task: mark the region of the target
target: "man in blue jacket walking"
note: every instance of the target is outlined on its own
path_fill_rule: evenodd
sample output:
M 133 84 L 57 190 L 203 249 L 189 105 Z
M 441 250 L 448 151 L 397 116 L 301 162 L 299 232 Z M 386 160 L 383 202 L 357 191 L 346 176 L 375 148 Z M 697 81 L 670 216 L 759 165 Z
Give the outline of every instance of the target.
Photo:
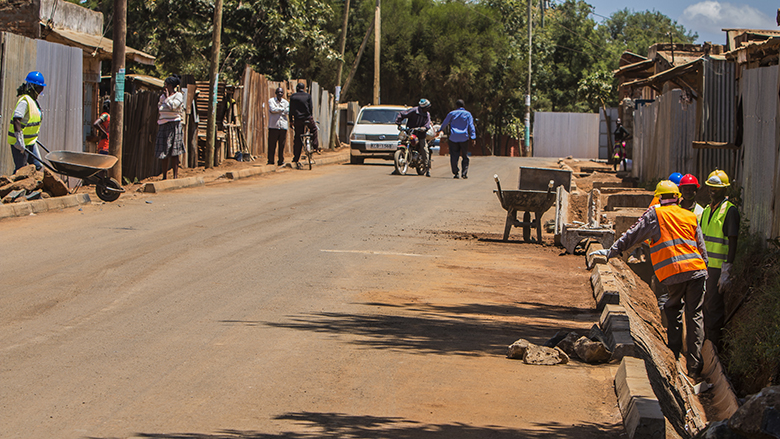
M 451 167 L 455 179 L 461 177 L 466 180 L 469 164 L 468 150 L 476 138 L 475 128 L 472 114 L 464 108 L 465 104 L 461 98 L 456 101 L 457 109 L 450 112 L 445 118 L 437 135 L 441 133 L 443 129 L 449 125 L 450 129 L 448 139 Z M 462 157 L 461 164 L 462 169 L 459 177 L 458 158 Z

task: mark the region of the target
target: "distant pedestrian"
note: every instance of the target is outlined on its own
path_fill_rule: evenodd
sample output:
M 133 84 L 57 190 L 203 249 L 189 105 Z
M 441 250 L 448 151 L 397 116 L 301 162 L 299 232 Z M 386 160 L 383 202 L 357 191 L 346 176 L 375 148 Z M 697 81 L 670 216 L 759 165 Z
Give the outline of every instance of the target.
M 298 83 L 296 87 L 296 92 L 290 98 L 289 114 L 294 127 L 295 137 L 293 141 L 293 162 L 298 169 L 302 169 L 302 166 L 299 162 L 303 146 L 301 137 L 307 126 L 312 134 L 312 146 L 315 151 L 319 151 L 318 129 L 313 116 L 313 109 L 312 98 L 310 94 L 306 92 L 306 86 L 302 83 Z
M 35 164 L 39 170 L 41 165 L 24 149 L 35 150 L 42 119 L 42 111 L 37 99 L 41 94 L 46 86 L 43 75 L 36 70 L 27 74 L 25 81 L 17 90 L 18 100 L 9 127 L 7 140 L 11 147 L 15 167 L 14 172 L 29 164 Z
M 470 160 L 468 156 L 468 152 L 473 143 L 476 138 L 475 128 L 472 114 L 464 108 L 465 104 L 463 100 L 459 99 L 456 102 L 457 109 L 450 112 L 445 118 L 439 130 L 436 134 L 438 136 L 445 127 L 449 126 L 449 132 L 448 140 L 452 174 L 455 179 L 459 178 L 458 159 L 461 158 L 460 178 L 467 179 Z
M 620 237 L 609 249 L 600 250 L 590 253 L 611 258 L 649 238 L 651 260 L 655 274 L 662 284 L 668 287 L 669 297 L 663 308 L 668 321 L 667 332 L 668 346 L 675 356 L 679 358 L 683 345 L 683 307 L 686 321 L 687 363 L 688 376 L 698 380 L 703 366 L 701 352 L 704 336 L 703 308 L 704 304 L 704 287 L 707 276 L 708 253 L 702 232 L 693 213 L 680 207 L 678 201 L 680 196 L 678 187 L 668 179 L 657 184 L 655 194 L 660 200 L 660 205 L 649 208 L 631 228 Z
M 275 96 L 269 100 L 268 146 L 267 165 L 273 165 L 276 150 L 278 147 L 278 155 L 277 166 L 284 166 L 284 151 L 288 127 L 288 115 L 290 111 L 290 106 L 288 101 L 284 97 L 284 88 L 278 87 L 275 92 Z
M 180 82 L 180 75 L 172 75 L 164 80 L 164 89 L 158 103 L 159 114 L 158 119 L 158 130 L 155 153 L 156 157 L 162 160 L 162 166 L 163 180 L 167 179 L 167 170 L 173 167 L 173 179 L 178 178 L 179 156 L 185 152 L 181 122 L 184 106 L 183 95 L 178 89 Z
M 97 120 L 93 124 L 98 133 L 97 154 L 109 155 L 109 139 L 110 117 L 110 100 L 106 99 L 102 105 L 102 112 Z
M 613 167 L 616 171 L 618 166 L 622 161 L 623 171 L 627 170 L 626 161 L 627 150 L 626 145 L 626 141 L 631 139 L 631 135 L 624 127 L 620 118 L 616 119 L 616 129 L 613 134 L 615 144 L 613 154 Z
M 708 253 L 710 257 L 708 265 L 709 278 L 707 282 L 704 307 L 704 319 L 706 336 L 718 349 L 722 349 L 722 331 L 725 324 L 725 295 L 731 286 L 730 271 L 736 256 L 740 222 L 740 216 L 737 207 L 731 203 L 726 195 L 730 182 L 726 173 L 720 169 L 711 173 L 705 183 L 710 189 L 711 202 L 704 210 L 701 216 L 701 226 Z

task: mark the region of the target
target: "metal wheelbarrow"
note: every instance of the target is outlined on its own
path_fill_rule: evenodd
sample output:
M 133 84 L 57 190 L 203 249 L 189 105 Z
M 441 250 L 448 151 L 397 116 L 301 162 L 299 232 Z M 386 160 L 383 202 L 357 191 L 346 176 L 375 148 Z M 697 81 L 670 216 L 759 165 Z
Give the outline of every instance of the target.
M 531 227 L 536 228 L 537 234 L 537 243 L 542 243 L 542 231 L 541 218 L 544 213 L 553 206 L 556 199 L 556 192 L 553 190 L 554 186 L 554 180 L 549 181 L 547 191 L 527 190 L 502 190 L 498 175 L 494 175 L 494 179 L 497 185 L 497 189 L 493 192 L 497 194 L 502 207 L 507 211 L 507 214 L 503 237 L 503 241 L 508 241 L 509 236 L 512 226 L 519 227 L 523 227 L 523 240 L 530 243 L 531 231 Z M 517 220 L 517 211 L 523 211 L 523 221 Z M 531 219 L 531 212 L 535 213 L 533 221 Z
M 46 161 L 43 160 L 25 145 L 25 150 L 39 162 L 52 171 L 68 177 L 80 178 L 83 184 L 94 184 L 96 188 L 96 194 L 102 201 L 113 202 L 125 191 L 116 180 L 108 176 L 108 170 L 114 166 L 118 160 L 116 156 L 66 151 L 58 151 L 50 152 L 42 143 L 36 142 L 48 153 L 45 157 Z

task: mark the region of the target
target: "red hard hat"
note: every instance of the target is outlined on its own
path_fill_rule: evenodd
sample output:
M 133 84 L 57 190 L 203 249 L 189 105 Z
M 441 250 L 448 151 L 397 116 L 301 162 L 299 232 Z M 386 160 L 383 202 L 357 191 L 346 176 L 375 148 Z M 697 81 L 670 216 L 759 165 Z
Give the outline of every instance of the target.
M 685 174 L 680 181 L 679 186 L 688 185 L 696 185 L 697 189 L 701 187 L 697 179 L 694 175 L 690 174 Z

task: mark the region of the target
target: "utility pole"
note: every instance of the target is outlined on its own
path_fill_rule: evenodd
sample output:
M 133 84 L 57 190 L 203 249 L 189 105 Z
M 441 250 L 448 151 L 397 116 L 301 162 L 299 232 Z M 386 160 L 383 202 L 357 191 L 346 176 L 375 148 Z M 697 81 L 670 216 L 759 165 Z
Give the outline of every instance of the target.
M 214 20 L 212 40 L 212 50 L 209 77 L 210 91 L 208 107 L 207 142 L 206 160 L 205 167 L 212 168 L 215 162 L 216 122 L 216 113 L 217 93 L 219 78 L 218 70 L 221 41 L 222 14 L 223 4 L 223 0 L 215 0 Z
M 342 90 L 342 94 L 346 94 L 359 64 L 372 31 L 374 27 L 374 21 L 372 21 L 369 26 L 364 37 L 349 74 L 345 82 L 345 84 Z
M 338 140 L 338 116 L 339 112 L 338 105 L 341 99 L 341 82 L 344 60 L 349 11 L 350 4 L 350 0 L 346 0 L 345 4 L 343 24 L 340 45 L 340 53 L 341 59 L 338 65 L 336 84 L 336 93 L 334 101 L 334 113 L 332 119 L 330 144 L 332 148 L 336 146 L 336 142 Z
M 125 57 L 126 51 L 126 22 L 127 0 L 114 0 L 113 52 L 112 57 L 112 82 L 113 98 L 110 113 L 111 122 L 109 129 L 109 153 L 119 159 L 110 173 L 121 185 L 122 181 L 123 126 L 124 110 L 125 72 L 126 61 Z
M 526 101 L 525 128 L 524 149 L 523 147 L 522 156 L 528 156 L 530 149 L 530 130 L 531 94 L 531 86 L 532 64 L 531 55 L 532 57 L 532 15 L 531 0 L 528 0 L 528 79 Z
M 375 27 L 374 25 L 375 36 L 374 79 L 373 98 L 374 105 L 380 105 L 380 53 L 381 31 L 381 7 L 380 0 L 377 0 L 376 4 L 375 19 Z

